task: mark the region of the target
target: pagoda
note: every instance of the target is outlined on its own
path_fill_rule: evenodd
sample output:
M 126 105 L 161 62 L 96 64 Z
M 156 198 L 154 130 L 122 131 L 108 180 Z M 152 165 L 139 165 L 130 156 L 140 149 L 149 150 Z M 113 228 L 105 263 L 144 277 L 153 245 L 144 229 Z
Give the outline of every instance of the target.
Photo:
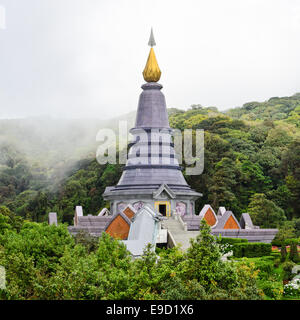
M 161 91 L 162 85 L 158 83 L 161 76 L 161 71 L 158 65 L 153 48 L 155 42 L 152 29 L 149 44 L 151 48 L 143 74 L 146 83 L 142 85 L 143 91 L 140 95 L 135 126 L 130 131 L 133 136 L 133 140 L 129 145 L 128 159 L 124 168 L 121 178 L 116 186 L 107 187 L 103 195 L 104 199 L 110 202 L 110 210 L 103 208 L 98 215 L 83 215 L 83 210 L 81 206 L 75 206 L 74 225 L 68 227 L 69 232 L 75 236 L 80 232 L 88 232 L 91 236 L 100 237 L 103 231 L 123 242 L 134 258 L 142 256 L 146 245 L 151 244 L 153 251 L 157 245 L 169 247 L 174 247 L 181 242 L 182 250 L 187 250 L 190 245 L 190 239 L 195 237 L 199 234 L 200 222 L 203 218 L 211 228 L 211 235 L 225 237 L 246 239 L 250 242 L 263 242 L 270 243 L 278 231 L 277 229 L 261 229 L 252 223 L 251 216 L 243 212 L 239 223 L 232 211 L 228 210 L 224 207 L 220 207 L 217 212 L 207 203 L 198 214 L 195 214 L 195 202 L 202 194 L 195 191 L 187 184 L 174 149 L 172 138 L 174 133 L 169 124 L 165 98 Z M 49 213 L 49 224 L 57 224 L 57 213 Z
M 172 138 L 175 132 L 170 128 L 167 111 L 165 97 L 161 90 L 163 87 L 159 82 L 161 75 L 161 71 L 158 65 L 153 47 L 156 45 L 152 28 L 149 43 L 151 48 L 143 74 L 144 80 L 147 82 L 141 86 L 143 90 L 139 98 L 135 127 L 130 130 L 133 139 L 129 146 L 128 158 L 121 177 L 117 185 L 106 188 L 103 194 L 104 200 L 110 201 L 110 213 L 114 215 L 120 213 L 130 204 L 137 211 L 146 204 L 151 206 L 156 211 L 167 217 L 171 216 L 175 213 L 185 216 L 195 214 L 195 200 L 203 195 L 190 188 L 184 177 L 175 152 Z

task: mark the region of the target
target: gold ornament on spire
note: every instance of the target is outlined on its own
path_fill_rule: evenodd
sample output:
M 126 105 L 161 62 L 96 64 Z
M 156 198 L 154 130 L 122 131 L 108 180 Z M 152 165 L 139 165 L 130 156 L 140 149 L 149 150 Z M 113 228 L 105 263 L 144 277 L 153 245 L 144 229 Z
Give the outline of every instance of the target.
M 146 82 L 158 82 L 161 76 L 161 71 L 159 68 L 156 58 L 153 48 L 156 44 L 154 39 L 153 32 L 152 27 L 150 36 L 149 43 L 148 43 L 151 47 L 147 62 L 145 68 L 143 72 L 143 76 Z

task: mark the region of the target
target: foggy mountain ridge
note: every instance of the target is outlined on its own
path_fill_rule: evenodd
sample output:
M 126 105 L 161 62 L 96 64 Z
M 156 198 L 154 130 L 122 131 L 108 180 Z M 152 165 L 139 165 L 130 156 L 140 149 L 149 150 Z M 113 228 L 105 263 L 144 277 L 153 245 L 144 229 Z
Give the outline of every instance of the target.
M 21 153 L 25 155 L 28 161 L 33 163 L 37 160 L 41 165 L 49 167 L 60 161 L 66 161 L 73 158 L 77 159 L 96 152 L 97 145 L 96 138 L 97 133 L 100 129 L 109 128 L 118 132 L 118 120 L 127 120 L 129 129 L 133 126 L 136 112 L 132 112 L 109 120 L 93 119 L 89 118 L 75 119 L 44 117 L 35 117 L 16 119 L 0 119 L 0 145 L 8 145 L 12 146 Z
M 135 124 L 136 110 L 128 113 L 119 115 L 114 118 L 106 120 L 99 118 L 57 118 L 44 116 L 40 117 L 32 117 L 16 119 L 0 119 L 0 166 L 6 166 L 13 165 L 14 161 L 19 161 L 23 160 L 37 172 L 41 171 L 46 174 L 48 179 L 53 179 L 58 182 L 69 172 L 78 168 L 78 163 L 86 159 L 95 159 L 97 149 L 101 143 L 96 141 L 96 135 L 100 129 L 113 129 L 118 136 L 119 121 L 127 121 L 127 129 L 133 128 Z M 169 119 L 176 118 L 176 114 L 182 115 L 181 120 L 183 124 L 189 112 L 206 115 L 208 118 L 213 117 L 226 117 L 248 121 L 260 121 L 267 120 L 276 121 L 287 120 L 297 124 L 297 120 L 300 116 L 300 94 L 296 93 L 289 97 L 273 97 L 263 102 L 247 102 L 241 107 L 232 108 L 225 111 L 220 111 L 215 107 L 204 107 L 200 104 L 194 104 L 187 108 L 182 109 L 172 108 L 168 108 Z
M 79 119 L 57 118 L 44 116 L 40 117 L 32 117 L 16 119 L 0 119 L 0 171 L 8 171 L 10 175 L 17 175 L 20 171 L 29 170 L 29 175 L 33 174 L 40 183 L 40 189 L 48 188 L 52 190 L 57 190 L 62 180 L 80 168 L 83 162 L 95 159 L 97 149 L 101 142 L 96 142 L 96 136 L 99 130 L 105 128 L 113 129 L 117 134 L 119 120 L 128 120 L 128 130 L 134 125 L 135 116 L 136 112 L 131 112 L 115 118 L 107 120 L 84 118 Z M 36 185 L 31 187 L 36 190 Z

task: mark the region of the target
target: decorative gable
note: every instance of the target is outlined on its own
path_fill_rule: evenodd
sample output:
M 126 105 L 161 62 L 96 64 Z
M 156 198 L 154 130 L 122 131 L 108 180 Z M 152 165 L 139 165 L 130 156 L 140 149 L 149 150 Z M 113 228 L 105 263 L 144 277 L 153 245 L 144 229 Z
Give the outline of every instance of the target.
M 203 219 L 212 227 L 214 227 L 216 224 L 218 220 L 217 221 L 217 217 L 213 209 L 210 205 L 205 205 L 201 211 L 200 210 L 199 216 Z
M 167 192 L 164 191 L 160 193 L 159 198 L 164 199 L 168 199 L 169 197 Z
M 135 208 L 130 205 L 128 205 L 123 211 L 124 215 L 125 214 L 131 221 L 134 216 L 136 212 Z
M 204 216 L 204 220 L 206 220 L 206 221 L 210 226 L 214 226 L 216 224 L 216 220 L 217 221 L 215 216 L 211 210 L 212 209 L 208 209 Z
M 231 214 L 227 220 L 224 225 L 224 229 L 240 229 L 240 228 L 237 222 L 233 217 Z
M 167 198 L 175 199 L 176 197 L 175 193 L 173 192 L 167 184 L 162 184 L 157 190 L 153 192 L 153 198 L 156 199 L 169 199 Z
M 226 211 L 223 215 L 218 217 L 218 222 L 216 226 L 215 225 L 215 229 L 241 229 L 241 228 L 233 213 L 230 211 Z
M 109 223 L 105 229 L 105 232 L 109 234 L 112 237 L 116 239 L 126 240 L 128 237 L 129 232 L 131 223 L 130 219 L 123 213 L 118 213 Z

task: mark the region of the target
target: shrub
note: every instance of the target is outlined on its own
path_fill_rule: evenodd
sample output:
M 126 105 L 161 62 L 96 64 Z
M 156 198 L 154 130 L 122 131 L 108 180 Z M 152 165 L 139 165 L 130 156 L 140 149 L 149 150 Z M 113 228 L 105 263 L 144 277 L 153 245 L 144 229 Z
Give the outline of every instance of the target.
M 185 258 L 177 267 L 177 273 L 181 274 L 182 279 L 187 281 L 192 280 L 197 280 L 208 294 L 207 299 L 260 299 L 259 291 L 256 286 L 256 278 L 258 273 L 250 264 L 249 266 L 244 263 L 227 263 L 221 260 L 221 253 L 215 237 L 211 235 L 210 228 L 203 219 L 200 225 L 200 233 L 195 239 L 191 239 L 191 245 L 185 254 Z
M 207 295 L 204 289 L 201 285 L 200 283 L 195 280 L 192 280 L 184 281 L 178 277 L 176 277 L 168 280 L 164 285 L 164 289 L 161 294 L 161 298 L 165 300 L 196 300 L 201 299 L 199 300 L 207 299 Z
M 0 245 L 4 247 L 4 252 L 5 256 L 9 256 L 15 253 L 22 253 L 25 259 L 29 258 L 33 259 L 34 266 L 44 268 L 46 272 L 56 271 L 56 264 L 59 263 L 59 259 L 63 256 L 64 252 L 67 247 L 73 246 L 74 240 L 70 235 L 65 225 L 56 226 L 52 225 L 51 226 L 46 223 L 39 223 L 25 222 L 22 227 L 19 233 L 14 232 L 7 232 L 3 234 L 0 234 Z M 9 264 L 4 267 L 9 268 Z
M 277 268 L 278 268 L 281 262 L 280 259 L 275 259 L 274 262 L 274 267 Z
M 274 264 L 273 263 L 272 261 L 261 260 L 255 263 L 256 266 L 260 271 L 261 272 L 265 273 L 269 275 L 272 273 Z
M 283 240 L 281 239 L 275 239 L 277 238 L 273 239 L 271 243 L 273 247 L 274 246 L 280 247 L 283 246 L 283 241 L 285 244 L 286 245 L 290 245 L 294 242 L 296 242 L 299 246 L 300 244 L 300 238 L 291 238 Z
M 271 246 L 281 247 L 282 245 L 282 240 L 278 239 L 273 239 L 271 243 L 273 245 Z
M 58 299 L 70 300 L 95 299 L 111 300 L 116 299 L 144 300 L 173 299 L 260 299 L 261 295 L 256 283 L 258 272 L 250 263 L 223 262 L 215 237 L 211 235 L 209 226 L 202 220 L 200 232 L 197 238 L 192 240 L 190 248 L 184 254 L 177 248 L 165 250 L 158 259 L 150 245 L 145 249 L 142 257 L 134 260 L 126 249 L 125 244 L 112 238 L 104 232 L 98 241 L 97 250 L 94 246 L 93 240 L 80 237 L 74 240 L 64 225 L 54 226 L 26 222 L 19 233 L 13 230 L 6 230 L 0 237 L 0 264 L 6 268 L 6 290 L 0 290 L 0 300 L 33 299 L 51 300 Z
M 282 245 L 284 246 L 281 246 L 281 260 L 280 258 L 281 262 L 284 262 L 286 260 L 287 254 L 286 245 Z
M 262 289 L 265 295 L 272 299 L 278 300 L 281 299 L 283 292 L 283 288 L 281 283 L 275 282 L 271 280 L 265 280 L 261 282 L 260 283 L 260 289 Z
M 99 242 L 98 238 L 91 235 L 88 232 L 80 230 L 74 237 L 76 245 L 77 244 L 80 244 L 86 247 L 88 253 L 95 251 L 98 249 L 98 242 Z
M 297 245 L 298 241 L 297 240 L 293 240 L 291 243 L 290 250 L 289 259 L 297 264 L 300 260 L 298 252 Z
M 294 267 L 295 264 L 294 263 L 290 261 L 287 261 L 282 265 L 283 269 L 283 280 L 291 280 L 293 276 L 292 272 L 291 272 L 293 267 Z
M 272 248 L 271 244 L 267 243 L 236 243 L 233 247 L 233 255 L 236 257 L 249 257 L 247 258 L 266 256 L 271 254 L 271 250 Z
M 299 238 L 295 238 L 289 239 L 286 241 L 288 245 L 292 245 L 292 243 L 297 243 L 295 244 L 300 245 L 300 236 Z
M 222 237 L 220 240 L 220 243 L 225 244 L 229 244 L 244 243 L 248 243 L 248 240 L 247 239 L 239 238 L 226 238 Z
M 271 252 L 270 257 L 274 258 L 272 259 L 274 260 L 279 259 L 280 261 L 281 253 L 279 252 Z
M 299 297 L 300 297 L 300 280 L 296 281 L 298 282 L 293 282 L 293 281 L 289 283 L 284 286 L 284 296 Z

